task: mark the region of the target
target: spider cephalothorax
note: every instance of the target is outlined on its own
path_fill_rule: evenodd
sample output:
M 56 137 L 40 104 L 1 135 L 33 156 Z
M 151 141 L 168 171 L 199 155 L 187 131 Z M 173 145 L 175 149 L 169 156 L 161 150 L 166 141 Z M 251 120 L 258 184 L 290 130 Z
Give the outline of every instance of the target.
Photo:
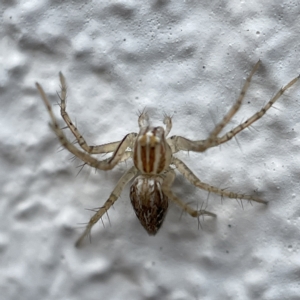
M 150 235 L 154 235 L 161 226 L 168 208 L 168 202 L 172 201 L 193 217 L 199 218 L 200 215 L 217 216 L 212 213 L 203 209 L 195 210 L 181 200 L 170 190 L 176 175 L 174 168 L 195 186 L 207 191 L 229 198 L 252 201 L 266 204 L 267 202 L 254 196 L 236 193 L 214 187 L 201 181 L 182 161 L 173 155 L 179 151 L 187 151 L 202 152 L 209 148 L 219 145 L 228 141 L 241 131 L 262 117 L 271 106 L 279 99 L 281 95 L 297 81 L 299 77 L 295 78 L 277 92 L 273 98 L 258 112 L 244 122 L 223 135 L 219 136 L 224 128 L 240 108 L 251 79 L 260 64 L 258 60 L 247 79 L 237 100 L 218 125 L 214 129 L 206 140 L 193 141 L 180 136 L 167 137 L 172 127 L 172 119 L 166 115 L 164 122 L 166 129 L 162 127 L 150 127 L 147 114 L 143 111 L 139 117 L 138 122 L 140 129 L 139 134 L 129 132 L 121 141 L 95 146 L 89 146 L 71 120 L 66 110 L 66 85 L 64 76 L 60 73 L 61 90 L 60 99 L 61 116 L 77 140 L 79 145 L 84 151 L 78 149 L 73 143 L 69 142 L 62 130 L 59 126 L 45 93 L 40 85 L 36 84 L 52 120 L 52 128 L 63 146 L 86 164 L 100 170 L 109 170 L 114 168 L 117 164 L 130 158 L 133 158 L 134 165 L 122 176 L 104 205 L 98 209 L 87 225 L 85 230 L 75 245 L 79 245 L 83 238 L 89 234 L 93 225 L 99 221 L 119 197 L 126 184 L 133 180 L 130 190 L 131 203 L 140 222 Z M 109 159 L 98 160 L 91 155 L 102 153 L 113 153 Z
M 135 142 L 133 154 L 133 159 L 135 167 L 143 174 L 156 175 L 160 174 L 168 168 L 171 162 L 172 152 L 169 145 L 168 145 L 163 127 L 151 127 L 147 126 L 141 128 Z

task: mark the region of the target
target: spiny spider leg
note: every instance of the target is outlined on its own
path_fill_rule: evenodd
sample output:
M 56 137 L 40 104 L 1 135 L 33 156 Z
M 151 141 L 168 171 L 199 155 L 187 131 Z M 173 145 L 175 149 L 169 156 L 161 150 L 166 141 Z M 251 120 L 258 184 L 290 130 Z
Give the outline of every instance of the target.
M 180 136 L 173 136 L 167 140 L 174 154 L 179 151 L 186 151 L 203 152 L 208 148 L 217 146 L 228 141 L 241 131 L 248 127 L 253 123 L 261 118 L 284 93 L 288 89 L 298 81 L 300 77 L 299 75 L 278 91 L 274 97 L 258 112 L 249 118 L 244 122 L 225 134 L 221 137 L 209 138 L 205 140 L 193 141 Z M 230 117 L 231 114 L 228 113 L 220 124 L 215 128 L 219 128 L 218 130 L 214 129 L 213 133 L 223 129 L 223 127 L 227 124 L 226 122 L 230 120 L 233 115 Z M 244 95 L 245 91 L 248 87 L 252 76 L 254 72 L 258 66 L 259 61 L 255 66 L 247 80 L 245 84 L 242 92 L 239 99 Z
M 43 100 L 46 106 L 52 120 L 51 126 L 54 131 L 59 139 L 62 146 L 69 150 L 73 154 L 92 167 L 102 170 L 109 170 L 114 168 L 122 158 L 128 147 L 132 148 L 136 138 L 137 134 L 133 133 L 127 134 L 119 144 L 112 156 L 112 157 L 107 160 L 100 161 L 93 157 L 89 154 L 81 151 L 68 141 L 62 130 L 60 128 L 56 119 L 54 115 L 50 104 L 42 87 L 37 83 L 36 84 L 37 88 L 40 93 Z
M 284 92 L 297 82 L 300 77 L 300 75 L 292 80 L 285 86 L 280 89 L 276 94 L 260 111 L 256 113 L 244 122 L 233 129 L 219 138 L 218 138 L 213 142 L 211 147 L 219 145 L 226 142 L 231 139 L 237 134 L 241 131 L 248 127 L 253 123 L 261 118 L 272 106 L 283 94 Z
M 132 151 L 125 151 L 122 157 L 119 161 L 119 163 L 123 162 L 127 160 L 132 157 Z M 109 157 L 103 160 L 101 161 L 105 162 L 109 162 L 111 159 L 111 157 Z
M 165 136 L 167 137 L 172 128 L 172 118 L 169 116 L 165 115 L 164 118 L 163 122 L 166 126 L 165 132 Z
M 66 109 L 67 87 L 66 82 L 64 75 L 60 72 L 59 71 L 59 75 L 61 86 L 61 92 L 59 96 L 60 100 L 61 115 L 67 125 L 67 126 L 71 131 L 75 137 L 78 142 L 79 145 L 82 149 L 91 154 L 96 154 L 107 153 L 115 151 L 121 141 L 100 145 L 94 146 L 89 146 L 77 128 L 71 120 L 66 110 Z
M 149 116 L 146 110 L 146 108 L 144 108 L 142 112 L 139 112 L 138 124 L 140 129 L 144 127 L 145 127 L 149 126 Z
M 212 192 L 216 194 L 230 198 L 237 199 L 253 201 L 258 202 L 263 204 L 267 204 L 268 202 L 259 198 L 253 196 L 242 194 L 240 194 L 228 191 L 221 189 L 215 187 L 202 182 L 197 177 L 180 159 L 173 157 L 172 162 L 176 167 L 179 172 L 188 180 L 194 185 L 199 188 L 200 188 L 209 192 Z
M 130 180 L 134 178 L 138 171 L 133 165 L 122 177 L 121 177 L 116 186 L 103 206 L 99 209 L 97 211 L 94 215 L 90 220 L 85 230 L 76 243 L 76 247 L 80 246 L 81 243 L 85 236 L 89 235 L 92 227 L 95 225 L 117 200 L 119 198 L 122 191 L 126 185 Z
M 255 65 L 252 70 L 249 76 L 248 76 L 244 85 L 236 102 L 224 117 L 223 119 L 215 128 L 211 133 L 204 145 L 204 147 L 208 148 L 209 146 L 222 130 L 229 122 L 232 118 L 238 111 L 240 108 L 242 104 L 242 102 L 249 87 L 252 78 L 254 74 L 258 68 L 260 64 L 260 59 Z
M 165 176 L 162 188 L 163 192 L 168 198 L 170 200 L 174 202 L 181 208 L 191 216 L 197 218 L 202 215 L 207 215 L 212 217 L 216 217 L 216 214 L 210 212 L 202 209 L 198 210 L 196 210 L 192 209 L 189 205 L 185 203 L 179 198 L 171 191 L 171 186 L 176 176 L 175 171 L 170 168 L 165 175 Z

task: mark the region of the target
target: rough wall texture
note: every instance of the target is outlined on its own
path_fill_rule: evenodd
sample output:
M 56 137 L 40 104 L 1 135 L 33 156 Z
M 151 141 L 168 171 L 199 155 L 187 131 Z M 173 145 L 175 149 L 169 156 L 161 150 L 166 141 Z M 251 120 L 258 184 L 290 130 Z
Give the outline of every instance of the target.
M 0 300 L 56 299 L 170 299 L 174 300 L 201 299 L 299 299 L 300 253 L 300 211 L 299 180 L 300 166 L 299 83 L 289 90 L 263 118 L 225 145 L 209 150 L 203 154 L 183 153 L 178 155 L 204 182 L 238 192 L 257 195 L 271 202 L 266 206 L 237 202 L 198 190 L 180 176 L 175 181 L 174 190 L 183 200 L 197 208 L 207 202 L 207 209 L 218 214 L 218 218 L 201 220 L 202 229 L 198 230 L 196 221 L 171 204 L 164 224 L 157 236 L 149 237 L 138 222 L 130 205 L 127 186 L 121 198 L 103 219 L 93 230 L 91 245 L 87 240 L 82 248 L 76 250 L 74 243 L 82 230 L 81 224 L 88 221 L 92 213 L 83 209 L 99 207 L 104 203 L 119 178 L 132 163 L 122 164 L 110 172 L 95 172 L 87 167 L 77 176 L 79 161 L 69 160 L 72 156 L 65 151 L 59 152 L 59 143 L 48 126 L 49 116 L 35 88 L 36 80 L 42 84 L 52 104 L 58 101 L 56 93 L 59 89 L 58 71 L 63 71 L 68 83 L 68 111 L 89 143 L 94 145 L 119 140 L 127 133 L 137 131 L 137 112 L 147 107 L 154 124 L 162 124 L 163 113 L 173 115 L 173 129 L 171 133 L 194 139 L 204 139 L 220 120 L 238 96 L 244 81 L 259 57 L 263 63 L 254 78 L 243 106 L 228 127 L 228 131 L 260 109 L 280 88 L 300 72 L 300 24 L 299 19 L 300 7 L 296 1 L 231 1 L 227 4 L 223 1 L 141 1 L 40 1 L 3 1 L 0 5 L 0 104 L 0 194 Z M 53 105 L 55 115 L 59 117 L 58 106 Z

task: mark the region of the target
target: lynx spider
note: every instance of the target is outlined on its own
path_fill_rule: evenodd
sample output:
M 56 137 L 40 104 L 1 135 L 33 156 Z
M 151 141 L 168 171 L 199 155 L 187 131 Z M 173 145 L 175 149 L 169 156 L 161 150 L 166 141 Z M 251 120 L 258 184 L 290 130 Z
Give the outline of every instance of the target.
M 259 202 L 267 205 L 266 201 L 251 195 L 239 194 L 215 187 L 200 181 L 194 173 L 179 159 L 173 155 L 180 151 L 186 151 L 203 152 L 207 149 L 227 142 L 240 132 L 262 117 L 281 96 L 287 90 L 298 80 L 299 76 L 290 81 L 286 86 L 282 87 L 264 107 L 244 122 L 220 137 L 219 134 L 237 112 L 241 105 L 253 75 L 261 64 L 259 60 L 253 68 L 245 83 L 237 100 L 219 124 L 217 124 L 206 140 L 193 141 L 180 136 L 167 137 L 172 127 L 171 117 L 165 116 L 164 121 L 165 127 L 150 127 L 148 115 L 145 111 L 141 113 L 138 119 L 139 133 L 129 133 L 122 140 L 106 144 L 94 146 L 89 146 L 72 121 L 66 111 L 66 103 L 67 89 L 65 79 L 62 73 L 59 73 L 61 88 L 60 101 L 61 116 L 75 137 L 79 145 L 84 151 L 80 150 L 68 140 L 60 127 L 45 93 L 40 84 L 36 83 L 37 88 L 45 104 L 52 121 L 51 127 L 59 139 L 61 145 L 86 164 L 100 170 L 111 170 L 119 163 L 132 157 L 134 164 L 120 179 L 104 205 L 98 209 L 88 223 L 85 230 L 76 243 L 76 247 L 81 243 L 85 236 L 89 235 L 92 227 L 106 213 L 119 197 L 126 184 L 134 179 L 130 189 L 130 198 L 136 214 L 142 225 L 150 235 L 155 235 L 161 226 L 167 211 L 169 199 L 173 201 L 184 211 L 193 217 L 198 218 L 202 215 L 217 217 L 214 213 L 202 209 L 195 210 L 181 200 L 170 189 L 176 175 L 173 166 L 191 183 L 195 186 L 206 191 L 215 193 L 222 197 Z M 113 153 L 109 159 L 97 160 L 92 154 Z

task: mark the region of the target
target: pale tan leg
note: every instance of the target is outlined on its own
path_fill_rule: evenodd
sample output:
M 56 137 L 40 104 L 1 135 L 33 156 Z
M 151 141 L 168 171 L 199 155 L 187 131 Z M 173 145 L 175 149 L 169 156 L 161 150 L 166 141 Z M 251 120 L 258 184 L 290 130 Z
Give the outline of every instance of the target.
M 249 87 L 252 77 L 258 68 L 260 64 L 260 59 L 255 65 L 247 79 L 236 102 L 231 108 L 228 113 L 224 116 L 223 120 L 219 123 L 211 133 L 209 137 L 206 141 L 207 145 L 203 145 L 207 147 L 211 144 L 211 143 L 217 136 L 228 123 L 237 112 L 240 109 L 242 102 Z
M 67 87 L 65 78 L 61 72 L 59 74 L 61 86 L 61 93 L 59 96 L 61 103 L 59 104 L 61 109 L 61 115 L 62 117 L 73 134 L 78 142 L 79 145 L 82 149 L 91 154 L 96 154 L 107 153 L 115 151 L 121 141 L 100 145 L 94 146 L 89 146 L 77 128 L 71 120 L 66 110 L 66 109 Z
M 149 117 L 146 111 L 146 109 L 145 109 L 141 112 L 140 112 L 138 120 L 138 124 L 140 129 L 144 127 L 150 126 L 149 125 Z
M 247 90 L 248 90 L 252 77 L 259 66 L 260 60 L 255 64 L 252 70 L 246 81 L 238 98 L 236 102 L 229 111 L 224 117 L 222 121 L 217 125 L 206 140 L 192 141 L 180 136 L 173 136 L 169 139 L 169 143 L 172 149 L 174 149 L 174 153 L 181 151 L 190 151 L 203 152 L 208 148 L 215 143 L 217 136 L 228 123 L 237 112 L 239 109 L 245 96 Z
M 75 147 L 72 143 L 69 142 L 63 132 L 59 126 L 45 93 L 41 86 L 37 82 L 36 84 L 37 88 L 40 93 L 43 100 L 46 106 L 52 120 L 51 126 L 59 139 L 62 146 L 69 150 L 73 154 L 92 167 L 102 170 L 109 170 L 113 168 L 121 160 L 122 160 L 125 152 L 128 147 L 132 149 L 134 143 L 137 135 L 136 133 L 131 133 L 125 136 L 121 142 L 117 142 L 118 145 L 113 154 L 111 158 L 101 161 L 98 160 L 89 154 L 81 151 Z
M 119 161 L 118 163 L 124 162 L 130 158 L 132 158 L 132 153 L 134 152 L 130 151 L 125 151 L 122 157 Z M 112 157 L 107 158 L 101 161 L 105 162 L 110 163 L 108 162 L 112 159 L 111 158 Z
M 174 202 L 181 208 L 191 216 L 197 218 L 201 216 L 202 215 L 207 215 L 212 217 L 216 217 L 216 215 L 215 214 L 205 210 L 199 209 L 201 210 L 196 210 L 192 209 L 189 205 L 185 203 L 175 195 L 173 193 L 171 190 L 171 186 L 174 180 L 176 175 L 174 171 L 170 168 L 165 175 L 165 177 L 162 188 L 163 189 L 163 193 L 168 197 L 168 199 L 173 201 Z
M 224 127 L 232 117 L 237 111 L 240 106 L 241 102 L 248 87 L 252 76 L 257 67 L 259 62 L 255 66 L 247 80 L 244 86 L 241 94 L 237 102 L 229 112 L 224 118 L 222 122 L 218 125 L 216 127 L 208 139 L 204 140 L 194 141 L 178 136 L 173 136 L 167 140 L 174 154 L 179 151 L 188 151 L 203 152 L 208 148 L 216 146 L 226 142 L 233 138 L 237 134 L 241 131 L 248 127 L 253 123 L 261 118 L 272 106 L 282 95 L 284 92 L 297 82 L 300 76 L 297 77 L 292 80 L 285 86 L 279 90 L 276 94 L 260 111 L 256 113 L 244 122 L 225 134 L 221 137 L 217 137 L 216 133 L 218 134 Z
M 283 94 L 284 92 L 297 82 L 300 77 L 300 75 L 292 80 L 285 86 L 279 90 L 273 98 L 258 112 L 241 124 L 233 129 L 232 130 L 221 137 L 216 139 L 212 144 L 212 146 L 214 146 L 219 145 L 226 142 L 231 139 L 237 134 L 241 131 L 248 127 L 253 123 L 260 119 L 272 106 Z
M 86 236 L 89 235 L 92 228 L 102 217 L 110 208 L 117 200 L 119 198 L 122 191 L 128 182 L 134 178 L 138 171 L 135 167 L 132 167 L 121 177 L 116 186 L 103 206 L 97 210 L 96 214 L 92 217 L 87 225 L 85 230 L 78 240 L 77 241 L 75 245 L 78 247 Z
M 172 128 L 172 118 L 169 116 L 165 115 L 164 117 L 164 121 L 163 122 L 166 126 L 165 132 L 165 136 L 167 137 Z
M 197 187 L 202 189 L 222 196 L 222 197 L 226 197 L 236 199 L 246 200 L 253 201 L 264 204 L 267 204 L 268 202 L 259 198 L 253 196 L 242 194 L 240 194 L 228 191 L 221 189 L 215 187 L 202 182 L 196 176 L 182 161 L 177 158 L 173 157 L 172 164 L 174 164 L 179 172 L 188 180 L 194 185 Z

